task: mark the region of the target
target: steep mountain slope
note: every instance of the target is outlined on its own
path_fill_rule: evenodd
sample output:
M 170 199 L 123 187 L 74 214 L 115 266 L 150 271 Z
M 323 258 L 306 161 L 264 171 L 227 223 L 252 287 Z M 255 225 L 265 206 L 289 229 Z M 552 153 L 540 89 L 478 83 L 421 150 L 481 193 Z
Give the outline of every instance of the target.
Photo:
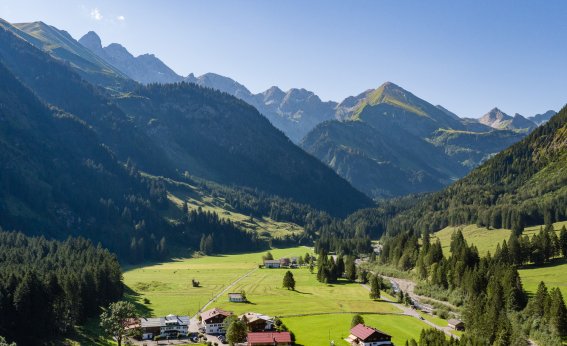
M 567 218 L 567 158 L 567 108 L 564 108 L 546 123 L 536 129 L 527 137 L 498 154 L 473 171 L 467 176 L 447 188 L 424 199 L 415 207 L 399 215 L 390 223 L 389 232 L 393 233 L 403 230 L 412 229 L 420 231 L 436 231 L 450 225 L 476 223 L 482 226 L 498 228 L 509 228 L 519 231 L 527 225 L 547 224 Z
M 128 77 L 118 69 L 109 64 L 75 41 L 67 32 L 48 25 L 42 22 L 25 23 L 15 24 L 11 25 L 0 18 L 0 26 L 28 42 L 39 49 L 48 52 L 54 57 L 62 61 L 68 62 L 71 66 L 77 70 L 82 77 L 93 83 L 112 88 L 119 88 L 127 82 Z
M 334 118 L 336 103 L 331 101 L 324 102 L 312 92 L 302 89 L 293 88 L 285 92 L 276 87 L 271 88 L 261 93 L 253 94 L 244 86 L 230 78 L 212 73 L 207 73 L 197 77 L 191 74 L 184 78 L 178 75 L 152 54 L 146 54 L 136 57 L 132 56 L 124 47 L 119 44 L 113 43 L 103 48 L 99 36 L 91 31 L 82 37 L 78 42 L 109 64 L 117 68 L 134 80 L 144 84 L 153 83 L 170 83 L 184 81 L 227 93 L 240 99 L 257 108 L 276 127 L 282 131 L 293 141 L 297 143 L 316 125 L 320 122 Z
M 203 178 L 215 180 L 222 183 L 243 185 L 297 200 L 328 211 L 336 215 L 343 215 L 362 207 L 370 205 L 371 201 L 328 168 L 295 146 L 252 107 L 227 94 L 186 84 L 178 85 L 156 85 L 146 88 L 140 86 L 126 94 L 105 94 L 80 79 L 70 67 L 58 62 L 7 31 L 0 29 L 0 60 L 42 99 L 63 110 L 75 115 L 88 124 L 105 144 L 124 162 L 130 160 L 140 168 L 151 173 L 175 178 L 186 170 Z
M 47 108 L 0 63 L 0 140 L 0 204 L 1 226 L 5 229 L 16 229 L 49 237 L 65 238 L 70 234 L 83 235 L 105 244 L 117 252 L 130 241 L 129 234 L 135 234 L 134 224 L 119 216 L 123 207 L 130 207 L 134 218 L 146 213 L 145 221 L 158 227 L 152 212 L 137 202 L 128 200 L 128 196 L 138 196 L 139 200 L 150 199 L 149 188 L 140 178 L 132 175 L 120 164 L 106 147 L 101 145 L 96 135 L 87 124 L 71 114 Z
M 152 54 L 145 54 L 135 57 L 119 44 L 113 43 L 103 49 L 100 38 L 95 32 L 91 31 L 79 39 L 79 43 L 95 54 L 100 58 L 124 73 L 130 78 L 141 83 L 170 83 L 182 81 L 184 79 L 178 75 L 160 60 Z
M 440 128 L 448 128 L 458 130 L 465 129 L 459 119 L 421 99 L 391 82 L 387 82 L 367 95 L 367 97 L 359 103 L 350 118 L 362 120 L 371 124 L 375 121 L 381 122 L 383 118 L 387 118 L 393 123 L 413 134 L 424 138 Z
M 118 105 L 139 124 L 164 151 L 168 159 L 175 162 L 180 171 L 187 170 L 192 174 L 227 184 L 234 184 L 261 189 L 270 193 L 292 198 L 338 215 L 343 215 L 370 204 L 369 200 L 320 162 L 297 147 L 279 131 L 274 128 L 258 111 L 246 103 L 226 94 L 189 84 L 141 86 L 130 95 L 117 99 Z
M 388 82 L 374 90 L 369 90 L 355 97 L 348 98 L 337 106 L 337 116 L 345 120 L 341 123 L 324 123 L 319 125 L 306 136 L 300 144 L 303 148 L 329 165 L 347 180 L 370 196 L 380 198 L 419 192 L 434 191 L 461 177 L 478 164 L 513 143 L 521 139 L 525 134 L 508 131 L 498 131 L 473 119 L 462 119 L 441 106 L 434 106 L 396 85 Z
M 351 182 L 356 187 L 374 197 L 390 197 L 419 192 L 435 191 L 450 183 L 452 178 L 462 174 L 466 171 L 463 167 L 448 159 L 443 150 L 439 149 L 393 124 L 384 121 L 380 126 L 373 126 L 361 121 L 350 121 L 342 123 L 335 121 L 330 121 L 319 125 L 305 137 L 301 144 L 304 149 L 327 163 L 340 175 Z

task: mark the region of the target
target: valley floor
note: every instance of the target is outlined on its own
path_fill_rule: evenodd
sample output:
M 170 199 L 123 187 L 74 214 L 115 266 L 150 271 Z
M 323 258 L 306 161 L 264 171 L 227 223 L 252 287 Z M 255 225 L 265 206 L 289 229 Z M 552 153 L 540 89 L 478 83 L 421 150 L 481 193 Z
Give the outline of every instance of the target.
M 292 291 L 281 287 L 283 276 L 287 269 L 258 269 L 264 251 L 258 253 L 204 257 L 200 258 L 180 259 L 170 262 L 125 269 L 124 281 L 131 291 L 127 297 L 137 303 L 143 316 L 163 316 L 171 313 L 193 316 L 208 303 L 213 300 L 206 308 L 219 307 L 238 314 L 251 311 L 279 317 L 295 335 L 299 345 L 328 345 L 332 340 L 338 345 L 347 343 L 342 340 L 348 336 L 350 322 L 354 313 L 362 313 L 367 323 L 392 335 L 394 343 L 403 345 L 408 338 L 419 338 L 420 331 L 428 326 L 418 318 L 404 315 L 400 309 L 385 300 L 371 301 L 368 296 L 368 291 L 359 284 L 342 281 L 335 284 L 324 284 L 317 282 L 315 274 L 311 274 L 307 268 L 291 269 L 296 281 L 296 290 Z M 312 253 L 311 248 L 301 247 L 282 249 L 271 250 L 274 258 L 297 256 L 303 256 L 307 252 Z M 226 295 L 227 291 L 236 292 L 245 291 L 249 303 L 229 303 Z M 199 280 L 201 287 L 192 287 L 191 279 Z M 149 300 L 149 304 L 144 304 L 145 299 Z

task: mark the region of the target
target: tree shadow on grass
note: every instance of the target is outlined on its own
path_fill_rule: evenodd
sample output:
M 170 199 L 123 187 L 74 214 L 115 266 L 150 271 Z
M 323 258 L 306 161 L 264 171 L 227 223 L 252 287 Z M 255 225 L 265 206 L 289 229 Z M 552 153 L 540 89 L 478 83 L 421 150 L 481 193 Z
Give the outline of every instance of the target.
M 303 292 L 296 289 L 293 290 L 293 291 L 300 294 L 307 295 L 312 295 L 312 293 L 308 292 Z
M 149 304 L 145 304 L 141 295 L 127 286 L 125 286 L 124 299 L 129 302 L 130 302 L 135 306 L 136 312 L 139 316 L 148 317 L 153 316 L 153 309 L 148 305 L 151 305 L 151 300 Z

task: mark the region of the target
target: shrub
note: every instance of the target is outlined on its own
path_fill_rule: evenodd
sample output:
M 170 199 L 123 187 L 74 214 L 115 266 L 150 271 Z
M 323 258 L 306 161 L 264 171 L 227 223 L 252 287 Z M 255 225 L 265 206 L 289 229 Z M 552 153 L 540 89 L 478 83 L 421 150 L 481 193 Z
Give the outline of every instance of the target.
M 150 300 L 148 298 L 144 298 L 143 300 L 144 304 L 150 304 Z

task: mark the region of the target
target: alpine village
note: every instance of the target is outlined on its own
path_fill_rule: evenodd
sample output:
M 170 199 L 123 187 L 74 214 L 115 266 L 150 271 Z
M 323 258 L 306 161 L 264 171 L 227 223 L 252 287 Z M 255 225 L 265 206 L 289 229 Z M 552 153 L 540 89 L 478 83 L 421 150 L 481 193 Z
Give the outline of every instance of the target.
M 567 110 L 566 70 L 567 4 L 561 1 L 539 2 L 515 1 L 490 2 L 350 1 L 70 1 L 8 0 L 0 5 L 0 118 L 0 346 L 158 345 L 337 346 L 546 346 L 567 345 Z M 283 90 L 268 83 L 303 83 L 330 95 L 343 91 L 352 96 L 325 102 L 316 93 L 299 87 Z M 395 78 L 421 94 L 458 110 L 461 116 L 384 79 Z M 509 115 L 492 103 L 523 112 Z M 240 77 L 251 89 L 235 80 L 210 70 Z M 487 69 L 496 76 L 491 80 L 483 79 Z M 206 72 L 178 74 L 183 69 Z

